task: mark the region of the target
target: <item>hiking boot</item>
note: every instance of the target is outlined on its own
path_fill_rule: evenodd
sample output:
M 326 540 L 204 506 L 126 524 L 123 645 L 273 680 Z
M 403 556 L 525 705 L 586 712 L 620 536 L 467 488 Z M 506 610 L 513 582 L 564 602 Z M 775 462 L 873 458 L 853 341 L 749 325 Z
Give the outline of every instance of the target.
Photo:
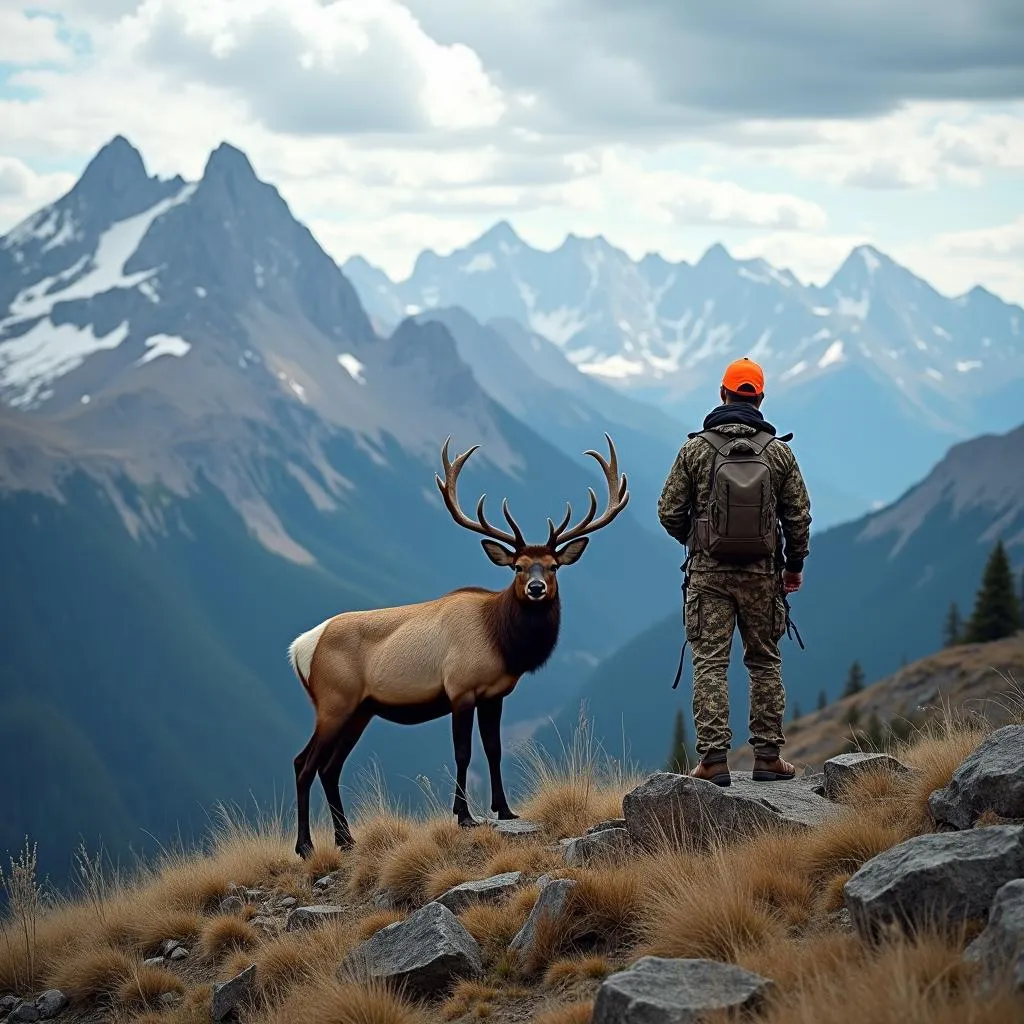
M 771 758 L 755 756 L 751 780 L 756 782 L 773 781 L 785 781 L 793 779 L 796 774 L 796 767 L 780 757 Z
M 721 787 L 727 787 L 731 785 L 731 776 L 727 761 L 720 761 L 708 764 L 703 761 L 699 761 L 695 768 L 690 771 L 689 776 L 709 781 Z

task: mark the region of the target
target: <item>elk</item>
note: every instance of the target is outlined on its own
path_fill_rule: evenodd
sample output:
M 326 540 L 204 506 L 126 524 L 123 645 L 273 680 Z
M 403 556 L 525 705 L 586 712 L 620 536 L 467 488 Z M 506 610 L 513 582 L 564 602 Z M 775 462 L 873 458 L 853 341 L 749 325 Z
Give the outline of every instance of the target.
M 311 739 L 294 760 L 297 800 L 297 854 L 306 860 L 313 852 L 309 821 L 309 798 L 314 776 L 318 775 L 331 813 L 336 846 L 347 849 L 354 843 L 339 794 L 342 766 L 374 716 L 399 724 L 418 724 L 450 714 L 457 777 L 452 811 L 462 828 L 481 824 L 471 816 L 466 797 L 466 777 L 470 762 L 474 713 L 479 715 L 479 732 L 489 767 L 492 809 L 501 821 L 516 818 L 507 801 L 502 782 L 500 726 L 503 702 L 523 674 L 536 671 L 548 660 L 556 644 L 561 620 L 557 569 L 577 562 L 590 541 L 587 535 L 609 524 L 628 503 L 627 478 L 619 475 L 616 450 L 608 433 L 609 459 L 589 450 L 604 472 L 608 490 L 608 507 L 597 519 L 597 496 L 589 487 L 590 510 L 570 529 L 571 504 L 558 527 L 549 518 L 546 544 L 528 545 L 504 498 L 501 510 L 512 532 L 491 526 L 484 515 L 484 495 L 478 501 L 475 521 L 461 510 L 456 491 L 459 472 L 480 444 L 449 460 L 449 436 L 441 450 L 444 478 L 434 477 L 445 504 L 457 525 L 484 536 L 481 545 L 492 563 L 514 570 L 512 582 L 502 591 L 467 586 L 422 603 L 337 614 L 297 637 L 287 650 L 291 664 L 315 708 L 316 722 Z

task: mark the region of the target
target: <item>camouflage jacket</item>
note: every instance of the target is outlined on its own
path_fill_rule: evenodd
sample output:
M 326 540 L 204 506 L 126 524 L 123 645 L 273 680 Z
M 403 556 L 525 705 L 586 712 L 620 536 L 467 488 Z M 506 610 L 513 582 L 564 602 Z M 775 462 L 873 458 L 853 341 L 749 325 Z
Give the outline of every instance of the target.
M 665 530 L 682 544 L 689 544 L 692 521 L 707 507 L 714 448 L 702 438 L 696 437 L 687 440 L 678 453 L 664 486 L 658 505 L 659 519 Z M 776 439 L 764 449 L 773 471 L 777 510 L 783 533 L 784 547 L 778 554 L 789 571 L 800 572 L 809 550 L 810 499 L 794 454 L 785 442 Z M 692 572 L 736 569 L 736 566 L 723 564 L 704 552 L 691 549 L 693 557 L 689 567 Z M 714 427 L 717 432 L 731 436 L 751 436 L 757 428 L 744 423 L 727 423 Z M 778 571 L 779 565 L 767 558 L 741 567 L 746 571 L 764 574 Z

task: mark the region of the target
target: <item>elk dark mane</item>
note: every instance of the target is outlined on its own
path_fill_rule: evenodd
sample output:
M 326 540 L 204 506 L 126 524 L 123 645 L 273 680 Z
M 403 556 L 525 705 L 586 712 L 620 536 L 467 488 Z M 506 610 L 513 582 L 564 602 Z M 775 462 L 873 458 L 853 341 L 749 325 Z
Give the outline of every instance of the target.
M 496 595 L 486 608 L 486 620 L 494 647 L 502 659 L 509 674 L 515 676 L 536 671 L 547 662 L 557 642 L 560 625 L 560 601 L 556 599 L 534 603 L 521 602 L 515 596 L 511 587 Z

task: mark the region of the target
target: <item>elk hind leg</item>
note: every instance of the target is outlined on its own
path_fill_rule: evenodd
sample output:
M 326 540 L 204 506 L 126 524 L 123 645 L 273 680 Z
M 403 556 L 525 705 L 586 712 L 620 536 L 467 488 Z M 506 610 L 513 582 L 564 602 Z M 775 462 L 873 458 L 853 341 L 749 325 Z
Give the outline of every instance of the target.
M 480 824 L 471 816 L 466 795 L 467 776 L 472 752 L 472 736 L 475 707 L 472 702 L 452 709 L 452 729 L 454 752 L 456 764 L 456 789 L 452 812 L 456 814 L 460 827 L 470 827 Z
M 326 718 L 320 715 L 312 737 L 306 747 L 295 759 L 297 814 L 297 834 L 295 853 L 307 860 L 313 851 L 309 817 L 310 790 L 321 766 L 329 757 L 337 739 L 349 716 Z
M 343 807 L 340 792 L 340 779 L 345 761 L 362 735 L 372 717 L 371 713 L 360 707 L 345 724 L 341 730 L 329 758 L 322 763 L 318 771 L 320 780 L 330 811 L 334 828 L 335 844 L 339 849 L 346 849 L 352 846 L 354 842 Z
M 499 820 L 511 820 L 519 818 L 510 808 L 504 791 L 501 770 L 501 750 L 500 723 L 503 701 L 503 696 L 480 701 L 477 708 L 479 730 L 489 769 L 491 793 L 491 810 L 497 813 Z

